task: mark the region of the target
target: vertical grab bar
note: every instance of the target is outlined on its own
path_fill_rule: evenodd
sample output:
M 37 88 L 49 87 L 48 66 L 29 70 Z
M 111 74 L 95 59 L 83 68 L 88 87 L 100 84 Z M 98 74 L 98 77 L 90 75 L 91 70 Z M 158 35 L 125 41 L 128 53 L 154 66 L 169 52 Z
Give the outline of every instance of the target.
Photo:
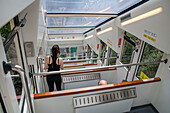
M 34 113 L 33 106 L 31 100 L 31 98 L 29 88 L 27 79 L 24 73 L 25 71 L 21 66 L 15 65 L 16 66 L 12 67 L 12 70 L 18 72 L 20 74 L 22 82 L 24 89 L 24 90 L 26 97 L 27 102 L 29 111 L 30 113 Z
M 7 74 L 9 70 L 10 72 L 12 70 L 18 72 L 21 77 L 22 84 L 24 88 L 25 95 L 28 107 L 29 113 L 34 113 L 33 105 L 32 105 L 30 93 L 27 79 L 26 75 L 25 74 L 24 75 L 25 71 L 21 66 L 15 65 L 6 64 L 6 63 L 4 60 L 3 63 L 4 73 Z
M 131 66 L 129 66 L 128 69 L 125 80 L 123 80 L 123 82 L 127 82 L 128 76 L 131 69 Z M 132 53 L 131 57 L 130 64 L 132 64 L 133 60 L 136 50 L 135 49 Z

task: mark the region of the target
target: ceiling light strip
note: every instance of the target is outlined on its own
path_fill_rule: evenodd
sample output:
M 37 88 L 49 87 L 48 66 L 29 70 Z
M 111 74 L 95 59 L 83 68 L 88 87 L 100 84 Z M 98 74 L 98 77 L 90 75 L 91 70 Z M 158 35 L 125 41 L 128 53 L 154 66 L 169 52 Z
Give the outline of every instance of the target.
M 128 20 L 121 23 L 121 26 L 124 26 L 130 24 L 134 22 L 136 22 L 140 20 L 144 19 L 157 14 L 162 12 L 163 11 L 162 7 L 155 9 L 148 12 L 140 15 L 131 19 Z
M 110 27 L 97 33 L 97 35 L 99 35 L 112 30 L 112 27 Z
M 65 27 L 47 27 L 47 29 L 77 29 L 81 28 L 84 29 L 91 28 L 95 28 L 95 26 L 69 26 L 71 27 L 67 26 Z
M 93 35 L 91 35 L 87 37 L 84 39 L 88 39 L 93 37 Z

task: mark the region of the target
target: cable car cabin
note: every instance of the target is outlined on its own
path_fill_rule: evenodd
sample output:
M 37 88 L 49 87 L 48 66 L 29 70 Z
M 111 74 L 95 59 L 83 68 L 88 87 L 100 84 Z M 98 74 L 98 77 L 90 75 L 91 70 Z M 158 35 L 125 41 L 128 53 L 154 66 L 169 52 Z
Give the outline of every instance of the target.
M 0 63 L 0 113 L 126 113 L 143 112 L 156 113 L 170 113 L 169 105 L 170 101 L 169 89 L 170 85 L 170 50 L 169 46 L 170 40 L 169 36 L 170 22 L 170 1 L 168 0 L 78 0 L 14 0 L 2 0 L 0 3 L 0 38 Z M 52 56 L 52 46 L 56 44 L 59 45 L 60 51 L 58 57 L 63 59 L 64 70 L 48 72 L 45 67 L 46 56 Z M 54 92 L 49 92 L 49 88 L 47 84 L 47 77 L 55 74 L 61 74 L 61 86 L 62 90 L 59 92 L 54 84 Z M 106 82 L 103 86 L 98 84 L 102 79 Z

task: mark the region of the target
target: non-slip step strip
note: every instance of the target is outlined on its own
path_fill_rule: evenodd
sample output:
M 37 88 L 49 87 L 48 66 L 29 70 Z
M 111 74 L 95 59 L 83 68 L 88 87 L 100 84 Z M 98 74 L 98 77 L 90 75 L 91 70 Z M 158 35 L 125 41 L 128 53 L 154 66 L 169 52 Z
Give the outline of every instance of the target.
M 136 92 L 136 88 L 131 88 L 129 89 L 125 89 L 112 92 L 102 93 L 103 94 L 88 95 L 79 97 L 75 97 L 73 98 L 74 108 L 84 107 L 98 104 L 102 104 L 107 102 L 111 102 L 123 100 L 127 99 L 136 98 L 137 96 Z
M 79 81 L 92 80 L 96 79 L 100 79 L 100 74 L 93 74 L 89 75 L 84 75 L 76 76 L 66 77 L 62 77 L 63 83 L 74 82 Z

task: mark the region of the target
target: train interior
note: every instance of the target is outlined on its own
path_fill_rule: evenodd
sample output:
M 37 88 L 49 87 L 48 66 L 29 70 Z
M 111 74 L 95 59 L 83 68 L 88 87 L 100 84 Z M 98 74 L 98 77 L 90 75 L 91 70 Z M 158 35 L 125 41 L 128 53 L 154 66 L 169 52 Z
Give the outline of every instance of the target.
M 170 0 L 90 0 L 10 0 L 1 0 L 0 3 L 0 54 L 0 113 L 170 113 L 170 108 L 168 107 L 170 103 L 170 61 L 170 47 L 169 49 L 170 40 L 168 32 L 170 28 Z M 59 57 L 63 59 L 64 69 L 59 71 L 49 72 L 44 68 L 46 56 L 51 56 L 51 49 L 56 43 L 60 48 L 60 53 Z M 55 91 L 49 93 L 49 88 L 46 80 L 48 75 L 60 73 L 62 78 L 62 90 L 58 92 L 54 85 Z M 99 84 L 103 79 L 107 83 Z

